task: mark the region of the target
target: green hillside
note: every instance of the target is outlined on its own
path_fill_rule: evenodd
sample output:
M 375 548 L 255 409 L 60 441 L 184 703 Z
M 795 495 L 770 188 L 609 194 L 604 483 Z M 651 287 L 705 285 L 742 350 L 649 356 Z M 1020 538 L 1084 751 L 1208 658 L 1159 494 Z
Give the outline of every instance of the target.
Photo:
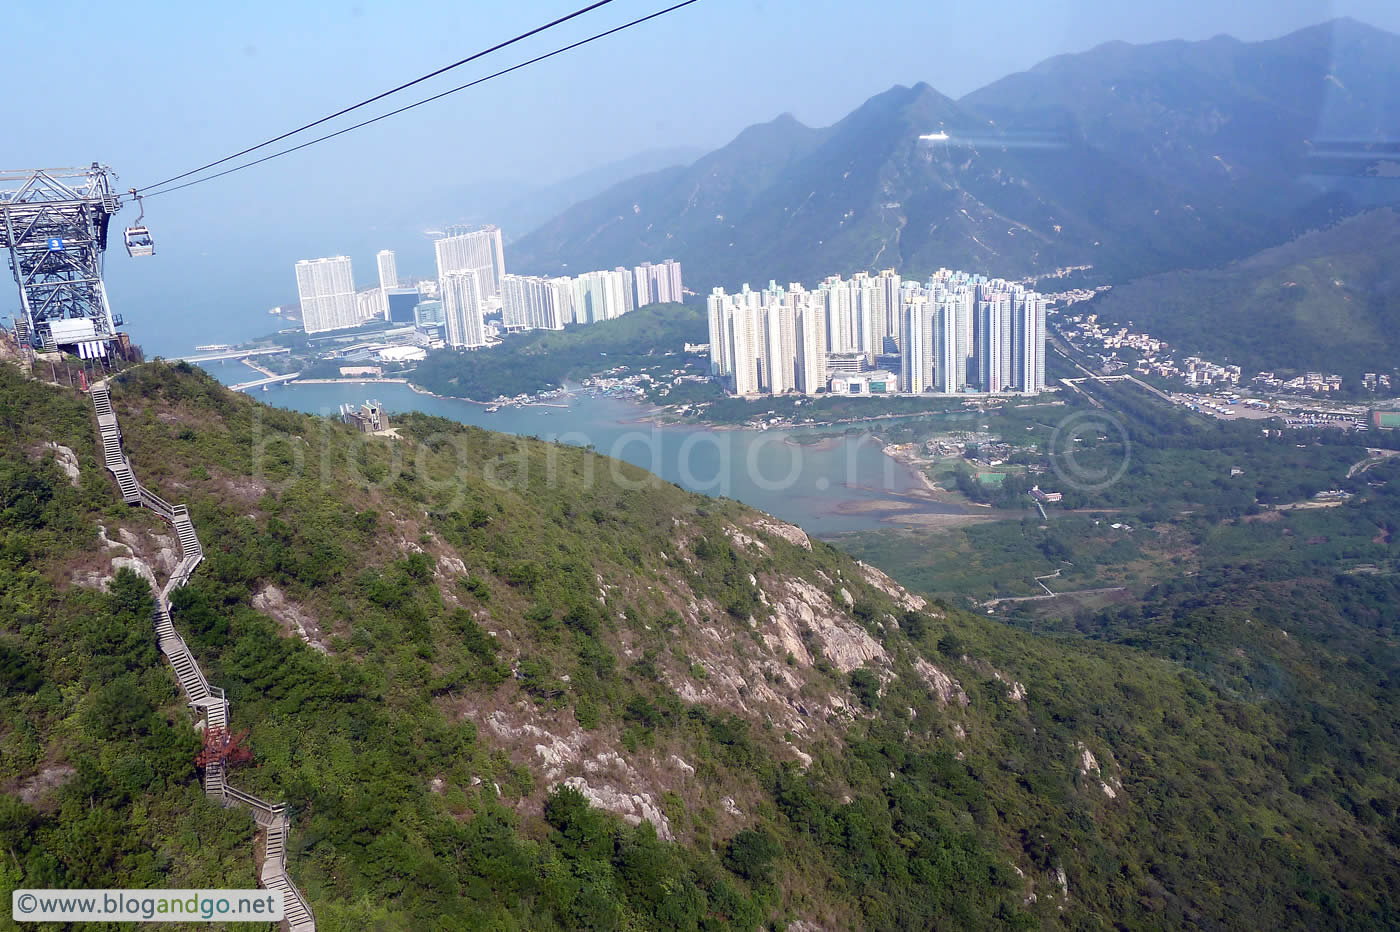
M 189 504 L 207 554 L 191 583 L 175 595 L 174 621 L 251 736 L 254 762 L 233 775 L 252 791 L 287 800 L 293 815 L 289 867 L 324 929 L 641 929 L 870 928 L 1338 928 L 1396 923 L 1396 776 L 1381 748 L 1393 743 L 1393 690 L 1333 676 L 1323 705 L 1298 688 L 1286 706 L 1230 674 L 1138 644 L 1039 636 L 911 595 L 835 550 L 735 502 L 703 498 L 595 454 L 409 414 L 396 425 L 400 438 L 360 435 L 329 421 L 265 407 L 185 367 L 146 364 L 115 380 L 112 394 L 133 469 L 157 494 Z M 246 815 L 205 805 L 192 760 L 198 740 L 151 643 L 146 584 L 111 565 L 116 556 L 165 574 L 161 524 L 121 504 L 96 459 L 94 419 L 83 395 L 24 379 L 0 368 L 0 835 L 4 886 L 252 886 L 254 837 Z M 1280 639 L 1299 622 L 1283 602 L 1255 636 Z M 81 472 L 75 487 L 56 465 L 49 439 L 73 449 Z M 1294 661 L 1310 670 L 1314 642 L 1300 638 Z M 1334 702 L 1352 703 L 1353 718 L 1324 718 Z M 1316 716 L 1301 745 L 1299 711 Z
M 1340 373 L 1354 385 L 1365 371 L 1392 372 L 1400 359 L 1400 214 L 1390 208 L 1361 214 L 1223 268 L 1172 272 L 1136 281 L 1109 291 L 1091 307 L 1106 321 L 1131 322 L 1188 353 L 1200 353 L 1213 360 L 1238 364 L 1250 375 L 1263 369 L 1320 370 Z
M 615 319 L 584 325 L 571 325 L 560 331 L 537 330 L 507 337 L 505 343 L 486 352 L 436 351 L 418 365 L 411 379 L 434 393 L 480 401 L 557 388 L 566 380 L 576 380 L 622 365 L 631 367 L 655 364 L 667 352 L 680 353 L 684 344 L 708 342 L 706 316 L 702 309 L 679 304 L 646 305 Z

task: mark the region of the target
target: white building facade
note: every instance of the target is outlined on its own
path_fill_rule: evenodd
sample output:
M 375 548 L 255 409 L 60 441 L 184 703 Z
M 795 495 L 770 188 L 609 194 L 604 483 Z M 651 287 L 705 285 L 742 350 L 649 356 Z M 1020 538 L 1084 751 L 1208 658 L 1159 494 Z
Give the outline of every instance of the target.
M 361 322 L 358 296 L 355 292 L 351 260 L 344 256 L 297 261 L 295 270 L 304 331 L 309 334 L 357 326 Z
M 850 391 L 850 377 L 880 371 L 877 367 L 897 369 L 900 393 L 1036 393 L 1045 390 L 1045 299 L 1022 284 L 942 268 L 922 282 L 906 281 L 891 269 L 874 276 L 862 272 L 849 279 L 831 275 L 809 293 L 797 282 L 784 289 L 771 282 L 761 293 L 745 285 L 733 295 L 718 287 L 707 296 L 711 375 L 726 381 L 737 394 L 823 391 L 838 374 Z M 871 376 L 872 393 L 886 381 Z
M 445 341 L 449 347 L 474 349 L 486 345 L 484 316 L 486 309 L 486 301 L 482 290 L 480 274 L 474 268 L 447 272 L 440 281 L 445 327 Z

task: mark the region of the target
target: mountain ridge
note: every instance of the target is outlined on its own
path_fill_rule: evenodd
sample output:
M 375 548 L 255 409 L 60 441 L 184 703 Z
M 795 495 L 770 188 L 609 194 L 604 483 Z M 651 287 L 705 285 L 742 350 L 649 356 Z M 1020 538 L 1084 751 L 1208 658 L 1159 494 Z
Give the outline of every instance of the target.
M 1142 45 L 1110 44 L 1049 60 L 953 100 L 923 82 L 883 90 L 827 128 L 809 128 L 787 115 L 747 128 L 732 141 L 689 166 L 624 182 L 590 200 L 575 205 L 517 242 L 514 261 L 534 273 L 628 264 L 665 254 L 680 259 L 693 286 L 813 279 L 887 264 L 917 274 L 954 264 L 1013 277 L 1090 263 L 1111 279 L 1237 258 L 1354 209 L 1345 198 L 1303 183 L 1312 131 L 1393 125 L 1391 106 L 1380 91 L 1399 76 L 1400 38 L 1368 27 L 1326 24 L 1260 44 L 1227 39 Z M 1325 67 L 1334 41 L 1359 58 L 1334 74 Z M 1329 94 L 1329 77 L 1360 88 Z M 916 138 L 939 130 L 950 134 L 945 142 Z

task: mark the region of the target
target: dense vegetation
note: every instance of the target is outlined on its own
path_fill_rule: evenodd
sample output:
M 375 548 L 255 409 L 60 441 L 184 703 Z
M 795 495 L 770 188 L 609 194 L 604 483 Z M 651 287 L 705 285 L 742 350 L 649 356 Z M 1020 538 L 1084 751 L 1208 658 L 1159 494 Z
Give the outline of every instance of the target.
M 915 531 L 852 535 L 841 546 L 884 566 L 906 583 L 979 597 L 1043 593 L 1031 578 L 1040 575 L 1061 593 L 1089 586 L 1127 585 L 1122 593 L 1002 603 L 996 609 L 1012 625 L 1046 634 L 1124 645 L 1192 670 L 1215 690 L 1241 703 L 1237 711 L 1264 740 L 1254 766 L 1269 768 L 1286 792 L 1345 816 L 1316 825 L 1305 837 L 1333 851 L 1329 874 L 1386 891 L 1392 902 L 1369 919 L 1381 925 L 1394 924 L 1395 873 L 1385 868 L 1400 837 L 1397 801 L 1396 721 L 1400 705 L 1400 629 L 1396 625 L 1400 555 L 1400 465 L 1381 460 L 1348 478 L 1350 465 L 1365 461 L 1365 449 L 1338 432 L 1287 431 L 1277 438 L 1231 423 L 1198 422 L 1139 393 L 1104 389 L 1099 396 L 1127 423 L 1134 465 L 1114 487 L 1078 497 L 1081 515 L 1051 504 L 1046 520 L 1031 508 L 1021 520 L 989 522 L 938 534 Z M 1124 454 L 1121 436 L 1081 454 L 1080 469 Z M 1351 498 L 1321 506 L 1309 497 L 1322 488 L 1349 491 Z M 1257 825 L 1236 841 L 1266 848 L 1274 841 Z M 1302 862 L 1296 868 L 1309 888 L 1318 871 Z M 1331 896 L 1314 888 L 1307 897 L 1320 905 Z M 1244 471 L 1234 477 L 1219 471 L 1227 461 Z M 1250 777 L 1241 775 L 1241 802 L 1247 800 Z M 1270 857 L 1256 846 L 1248 857 Z
M 707 324 L 703 309 L 677 304 L 644 306 L 612 320 L 567 326 L 563 331 L 531 331 L 506 337 L 503 345 L 486 351 L 436 351 L 418 365 L 411 379 L 434 393 L 483 401 L 558 388 L 567 380 L 577 380 L 621 366 L 634 367 L 657 364 L 663 355 L 674 354 L 678 368 L 684 343 L 707 343 Z
M 1042 636 L 939 604 L 911 612 L 869 583 L 853 562 L 819 541 L 809 551 L 769 535 L 762 550 L 730 536 L 757 516 L 736 503 L 697 497 L 602 457 L 417 416 L 400 419 L 401 441 L 363 437 L 332 423 L 263 407 L 181 367 L 147 365 L 126 374 L 113 391 L 135 469 L 158 493 L 190 503 L 209 556 L 174 608 L 178 626 L 233 703 L 235 727 L 250 727 L 256 764 L 236 776 L 253 790 L 288 800 L 294 813 L 291 866 L 325 929 L 782 928 L 798 917 L 836 928 L 1124 927 L 1336 928 L 1397 921 L 1393 675 L 1393 595 L 1378 576 L 1329 608 L 1353 633 L 1342 643 L 1308 620 L 1322 605 L 1276 598 L 1271 614 L 1250 615 L 1246 665 L 1205 604 L 1164 602 L 1128 626 L 1106 617 L 1092 637 Z M 0 373 L 0 504 L 4 511 L 0 612 L 0 832 L 11 855 L 0 868 L 5 885 L 243 885 L 251 882 L 251 826 L 245 816 L 203 805 L 193 769 L 194 733 L 149 642 L 148 597 L 134 575 L 117 575 L 106 594 L 73 582 L 77 569 L 107 566 L 95 527 L 161 532 L 149 515 L 120 507 L 97 463 L 85 399 L 20 379 Z M 724 704 L 706 698 L 709 685 L 763 655 L 781 580 L 800 579 L 831 597 L 889 658 L 842 674 L 811 630 L 802 634 L 813 665 L 781 660 Z M 658 798 L 676 842 L 661 841 L 649 820 L 633 827 L 557 786 L 536 753 L 492 726 L 496 713 L 558 735 L 575 732 L 633 767 Z M 266 600 L 272 588 L 298 609 L 326 654 L 307 646 Z M 36 438 L 52 438 L 75 449 L 84 473 L 72 488 Z M 967 696 L 935 697 L 913 665 L 935 663 Z M 784 675 L 796 678 L 789 697 L 809 712 L 801 736 L 783 732 Z M 676 753 L 691 763 L 696 779 L 664 786 L 657 763 Z M 828 718 L 829 696 L 842 696 L 855 712 Z M 33 778 L 64 764 L 46 789 Z M 1314 703 L 1310 683 L 1331 680 Z

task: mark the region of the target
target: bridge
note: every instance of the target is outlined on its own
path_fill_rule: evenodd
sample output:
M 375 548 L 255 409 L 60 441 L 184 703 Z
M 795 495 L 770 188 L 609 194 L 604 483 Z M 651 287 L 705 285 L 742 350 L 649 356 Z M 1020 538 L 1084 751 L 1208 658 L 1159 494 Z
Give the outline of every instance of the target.
M 181 357 L 177 360 L 189 363 L 199 363 L 230 359 L 243 359 L 258 356 L 291 353 L 290 347 L 269 347 L 265 348 L 238 350 L 232 350 L 225 352 L 193 356 Z
M 301 371 L 283 374 L 268 376 L 264 378 L 241 383 L 229 387 L 234 391 L 245 391 L 269 385 L 287 382 L 297 379 L 301 375 Z

